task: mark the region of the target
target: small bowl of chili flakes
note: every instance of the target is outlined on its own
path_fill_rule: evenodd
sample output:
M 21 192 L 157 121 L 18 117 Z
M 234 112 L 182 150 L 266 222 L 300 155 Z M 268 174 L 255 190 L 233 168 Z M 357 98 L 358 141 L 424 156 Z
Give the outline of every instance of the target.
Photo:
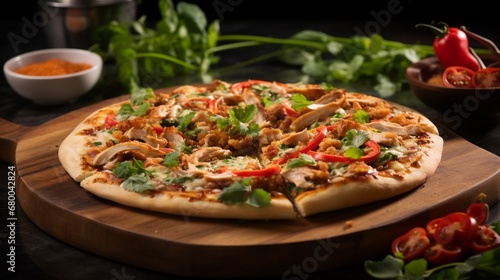
M 97 54 L 87 50 L 82 49 L 62 48 L 51 48 L 25 53 L 12 58 L 5 62 L 3 69 L 7 80 L 12 89 L 21 96 L 32 101 L 37 104 L 44 105 L 59 105 L 73 102 L 91 90 L 97 83 L 101 75 L 102 67 L 102 58 Z
M 453 75 L 456 80 L 453 80 L 452 75 L 445 75 L 443 80 L 443 75 L 447 69 L 444 70 L 437 57 L 429 57 L 409 66 L 406 71 L 406 77 L 411 90 L 423 103 L 436 110 L 443 113 L 443 119 L 449 119 L 456 116 L 464 118 L 475 117 L 488 117 L 500 115 L 500 86 L 494 83 L 489 86 L 482 84 L 477 81 L 473 83 L 473 73 L 468 73 L 457 68 L 451 69 L 461 75 Z M 487 65 L 496 62 L 493 56 L 487 55 L 480 55 L 482 61 Z M 455 83 L 455 86 L 448 83 Z M 494 69 L 499 69 L 496 65 Z M 496 79 L 493 75 L 491 78 Z

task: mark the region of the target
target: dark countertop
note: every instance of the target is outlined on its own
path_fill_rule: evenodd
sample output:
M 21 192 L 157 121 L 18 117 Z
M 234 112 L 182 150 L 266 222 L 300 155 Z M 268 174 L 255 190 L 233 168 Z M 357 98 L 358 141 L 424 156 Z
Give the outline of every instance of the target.
M 155 272 L 107 259 L 72 247 L 50 236 L 33 224 L 19 206 L 16 210 L 15 248 L 16 272 L 8 274 L 12 279 L 186 279 L 182 277 Z M 0 106 L 0 117 L 14 123 L 24 126 L 36 126 L 61 115 L 104 99 L 127 93 L 118 87 L 95 90 L 74 103 L 65 105 L 47 107 L 36 105 L 20 97 L 10 88 L 3 75 L 0 79 L 0 95 L 2 99 Z M 470 119 L 464 118 L 459 126 L 447 123 L 440 112 L 435 111 L 422 103 L 407 89 L 388 98 L 388 99 L 417 110 L 430 118 L 446 131 L 452 131 L 479 147 L 500 157 L 500 127 L 498 119 Z M 356 26 L 362 26 L 368 21 L 362 21 L 313 21 L 281 21 L 235 22 L 227 21 L 222 23 L 224 33 L 259 34 L 278 37 L 285 37 L 304 29 L 313 29 L 322 30 L 336 36 L 350 36 Z M 295 82 L 302 76 L 299 70 L 272 61 L 248 67 L 237 72 L 225 75 L 219 78 L 230 81 L 246 80 L 250 78 L 272 80 L 287 82 Z M 364 271 L 362 263 L 332 271 L 307 273 L 296 279 L 371 279 Z M 405 31 L 407 27 L 413 28 L 415 22 L 405 21 L 398 24 L 394 23 L 388 26 L 381 32 L 384 38 L 406 42 L 422 42 L 421 38 L 417 38 L 410 32 Z M 6 190 L 8 169 L 13 163 L 0 163 L 1 175 L 0 208 L 2 221 L 7 221 L 8 196 Z M 8 236 L 12 234 L 4 226 L 0 226 L 0 234 L 1 276 L 7 271 L 6 260 L 9 251 Z M 26 43 L 21 45 L 20 53 L 47 47 L 43 33 L 39 32 Z M 14 32 L 20 32 L 23 22 L 18 17 L 11 20 L 0 20 L 0 29 L 4 35 Z M 196 76 L 183 76 L 166 81 L 162 86 L 172 86 L 181 84 L 200 83 L 201 79 Z M 11 44 L 2 44 L 0 51 L 0 61 L 2 65 L 7 59 L 16 55 Z M 500 207 L 498 202 L 492 209 L 491 221 L 500 220 Z M 238 52 L 225 57 L 227 64 L 238 57 Z M 492 34 L 493 30 L 485 28 L 482 34 Z

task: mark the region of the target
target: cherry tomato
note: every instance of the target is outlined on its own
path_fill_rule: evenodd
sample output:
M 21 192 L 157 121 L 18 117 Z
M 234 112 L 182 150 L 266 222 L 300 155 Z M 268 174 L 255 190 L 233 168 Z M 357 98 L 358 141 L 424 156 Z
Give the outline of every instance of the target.
M 426 228 L 427 233 L 430 240 L 434 240 L 434 237 L 435 231 L 439 223 L 443 218 L 441 217 L 437 218 L 436 218 L 427 223 Z
M 474 203 L 470 205 L 466 211 L 466 215 L 467 214 L 475 219 L 478 225 L 484 225 L 486 222 L 489 216 L 489 205 L 486 203 Z
M 472 78 L 475 73 L 474 71 L 468 68 L 460 66 L 450 66 L 445 69 L 442 76 L 443 83 L 446 87 L 457 88 L 469 88 L 473 87 L 472 80 L 474 79 Z
M 483 69 L 476 71 L 472 77 L 472 85 L 477 88 L 491 88 L 500 87 L 500 68 L 493 68 L 488 67 Z
M 404 261 L 408 261 L 413 259 L 418 258 L 423 256 L 426 250 L 430 245 L 430 241 L 428 237 L 425 229 L 421 227 L 415 227 L 410 230 L 406 233 L 394 239 L 392 243 L 391 248 L 393 255 L 397 257 L 401 257 Z
M 500 247 L 500 237 L 498 233 L 490 227 L 486 225 L 481 225 L 477 230 L 471 245 L 472 250 L 476 253 L 481 253 L 488 250 L 495 248 Z
M 439 222 L 435 229 L 434 236 L 434 240 L 438 243 L 444 245 L 462 245 L 470 241 L 470 240 L 474 235 L 477 228 L 477 223 L 475 219 L 463 212 L 454 212 L 443 217 Z
M 424 257 L 428 263 L 434 266 L 438 266 L 444 264 L 458 261 L 462 259 L 464 255 L 460 246 L 456 245 L 445 245 L 438 243 L 434 243 L 425 250 Z

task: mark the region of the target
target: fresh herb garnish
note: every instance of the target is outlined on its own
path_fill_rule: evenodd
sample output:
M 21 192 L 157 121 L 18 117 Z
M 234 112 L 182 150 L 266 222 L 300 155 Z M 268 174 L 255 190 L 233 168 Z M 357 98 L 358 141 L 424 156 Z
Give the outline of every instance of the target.
M 245 107 L 237 107 L 229 109 L 229 118 L 217 116 L 213 119 L 217 122 L 217 126 L 220 130 L 229 129 L 230 133 L 234 135 L 237 134 L 244 136 L 249 135 L 253 137 L 259 136 L 260 129 L 259 124 L 251 122 L 255 116 L 258 110 L 256 105 L 252 104 Z
M 296 158 L 292 159 L 287 162 L 287 167 L 288 169 L 300 167 L 305 166 L 309 166 L 314 165 L 317 163 L 316 162 L 310 155 L 301 153 L 298 158 Z
M 149 177 L 153 175 L 153 173 L 145 168 L 142 161 L 134 159 L 133 157 L 132 162 L 128 161 L 120 162 L 114 167 L 113 173 L 119 178 L 124 179 L 122 185 L 125 190 L 129 191 L 138 192 L 142 192 L 148 190 L 155 189 L 151 184 Z
M 345 136 L 341 141 L 342 145 L 341 150 L 343 151 L 343 155 L 350 158 L 357 159 L 361 158 L 363 156 L 364 152 L 361 147 L 369 138 L 368 133 L 364 131 L 358 131 L 354 129 L 348 130 Z
M 370 118 L 367 112 L 363 110 L 358 110 L 354 113 L 353 118 L 353 120 L 358 122 L 362 124 L 368 123 L 370 122 Z
M 309 105 L 313 104 L 313 102 L 308 100 L 303 94 L 293 94 L 291 98 L 291 104 L 292 108 L 296 111 L 299 111 L 305 107 L 309 106 Z
M 261 207 L 269 205 L 271 198 L 269 193 L 264 190 L 259 188 L 252 190 L 251 183 L 253 178 L 246 178 L 241 180 L 240 180 L 233 183 L 229 186 L 223 189 L 218 196 L 218 200 L 223 202 L 225 204 L 230 204 L 228 205 L 245 203 L 251 205 L 255 207 Z
M 160 0 L 158 6 L 161 17 L 154 29 L 146 27 L 146 17 L 142 16 L 137 20 L 130 23 L 119 23 L 114 21 L 100 31 L 98 43 L 90 48 L 107 60 L 116 60 L 118 81 L 126 86 L 130 86 L 130 81 L 152 83 L 144 86 L 152 86 L 171 77 L 188 74 L 199 73 L 204 78 L 211 79 L 209 69 L 216 73 L 221 73 L 273 58 L 279 58 L 284 64 L 301 67 L 303 73 L 313 79 L 335 84 L 351 84 L 364 82 L 370 85 L 383 96 L 388 96 L 401 89 L 406 80 L 405 75 L 406 68 L 412 63 L 426 57 L 435 55 L 433 47 L 429 45 L 408 44 L 386 40 L 377 33 L 368 36 L 336 37 L 319 31 L 307 30 L 299 32 L 288 38 L 278 38 L 239 34 L 219 35 L 220 23 L 217 19 L 208 25 L 206 14 L 195 4 L 180 1 L 175 7 L 172 0 Z M 263 45 L 279 45 L 281 49 L 230 66 L 211 69 L 219 60 L 218 53 L 235 49 Z
M 174 151 L 169 153 L 164 157 L 163 164 L 171 168 L 176 166 L 179 165 L 179 158 L 181 154 L 179 151 Z

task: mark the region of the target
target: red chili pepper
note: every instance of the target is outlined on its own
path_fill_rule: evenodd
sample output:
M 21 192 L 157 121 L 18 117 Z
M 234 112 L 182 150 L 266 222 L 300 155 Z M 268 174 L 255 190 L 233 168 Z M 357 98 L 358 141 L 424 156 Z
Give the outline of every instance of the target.
M 480 70 L 481 65 L 478 61 L 472 54 L 469 49 L 469 42 L 466 33 L 458 28 L 450 27 L 445 23 L 441 22 L 437 24 L 442 28 L 426 24 L 417 24 L 416 27 L 425 27 L 430 29 L 435 33 L 436 37 L 433 43 L 433 47 L 436 55 L 444 68 L 452 66 L 460 66 L 468 68 L 474 71 Z
M 254 176 L 263 177 L 269 177 L 280 173 L 281 169 L 279 164 L 273 164 L 263 169 L 251 170 L 240 170 L 230 171 L 234 174 L 240 177 L 250 177 Z
M 290 101 L 286 100 L 284 100 L 283 99 L 282 104 L 284 108 L 285 114 L 291 117 L 296 117 L 300 114 L 297 111 L 292 108 Z
M 291 152 L 287 153 L 280 158 L 274 161 L 274 163 L 279 164 L 283 164 L 287 162 L 288 160 L 299 157 L 300 153 L 307 153 L 312 150 L 316 148 L 321 142 L 326 135 L 327 131 L 327 127 L 325 125 L 321 125 L 316 128 L 316 129 L 318 133 L 317 134 L 306 146 L 296 151 Z
M 312 156 L 314 159 L 327 162 L 340 162 L 347 163 L 352 162 L 358 160 L 363 161 L 367 163 L 371 163 L 379 156 L 380 152 L 380 146 L 375 141 L 369 140 L 363 144 L 371 149 L 369 153 L 365 155 L 358 159 L 355 159 L 341 155 L 337 155 L 329 154 L 313 151 L 309 151 L 308 154 Z

